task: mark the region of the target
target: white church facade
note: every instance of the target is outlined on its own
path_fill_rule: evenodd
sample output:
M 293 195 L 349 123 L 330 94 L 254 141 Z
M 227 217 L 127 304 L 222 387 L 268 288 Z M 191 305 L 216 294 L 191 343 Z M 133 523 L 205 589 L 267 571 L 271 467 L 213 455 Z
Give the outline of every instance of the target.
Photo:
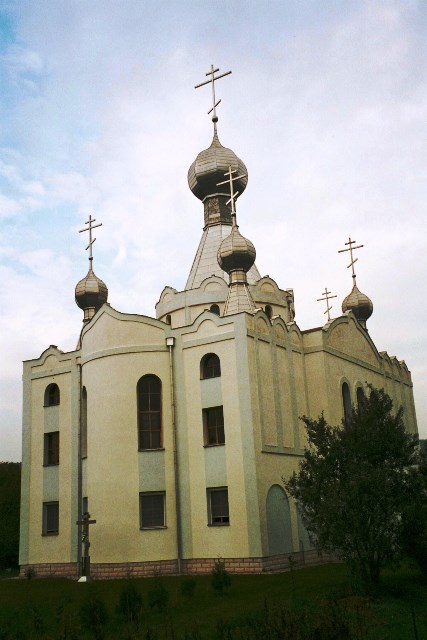
M 84 545 L 81 522 L 83 513 L 89 512 L 96 523 L 90 526 L 91 575 L 95 577 L 110 577 L 209 572 L 218 556 L 223 558 L 228 570 L 241 573 L 279 570 L 288 566 L 290 557 L 302 562 L 317 561 L 294 502 L 287 496 L 281 479 L 297 469 L 306 443 L 302 415 L 317 417 L 323 410 L 329 423 L 340 424 L 367 383 L 384 388 L 397 406 L 403 405 L 407 431 L 417 432 L 411 377 L 405 363 L 376 350 L 365 325 L 372 312 L 372 302 L 355 287 L 343 303 L 343 315 L 315 329 L 301 331 L 295 321 L 293 290 L 283 289 L 269 276 L 261 277 L 255 265 L 255 247 L 241 235 L 236 219 L 235 201 L 247 184 L 247 171 L 242 161 L 218 140 L 215 108 L 212 146 L 198 154 L 187 175 L 190 188 L 204 205 L 204 230 L 183 292 L 166 286 L 156 306 L 156 317 L 122 313 L 109 305 L 107 287 L 93 272 L 91 252 L 88 275 L 76 286 L 76 301 L 84 314 L 84 324 L 76 350 L 65 353 L 52 344 L 37 358 L 24 362 L 23 447 L 20 560 L 22 574 L 30 567 L 39 575 L 79 576 Z

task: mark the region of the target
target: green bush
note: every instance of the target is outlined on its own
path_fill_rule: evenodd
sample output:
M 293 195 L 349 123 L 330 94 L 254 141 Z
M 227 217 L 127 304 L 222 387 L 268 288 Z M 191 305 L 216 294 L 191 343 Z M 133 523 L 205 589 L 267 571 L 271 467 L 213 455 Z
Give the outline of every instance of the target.
M 88 629 L 94 636 L 98 640 L 102 640 L 104 633 L 103 627 L 107 624 L 108 619 L 108 615 L 106 607 L 103 601 L 94 596 L 90 596 L 88 600 L 84 602 L 80 609 L 80 618 L 83 629 Z
M 221 595 L 225 593 L 230 588 L 231 582 L 231 578 L 229 574 L 225 568 L 225 564 L 222 558 L 218 558 L 214 563 L 214 567 L 211 574 L 211 583 L 212 589 Z
M 196 586 L 197 584 L 195 579 L 191 577 L 190 577 L 183 579 L 180 586 L 180 591 L 181 595 L 187 598 L 189 598 L 193 597 L 195 592 Z
M 143 600 L 142 596 L 136 588 L 133 582 L 129 581 L 123 587 L 120 593 L 118 607 L 117 605 L 117 610 L 120 616 L 129 624 L 135 624 L 138 628 L 141 622 L 143 607 Z
M 148 602 L 151 609 L 156 610 L 160 612 L 164 611 L 167 607 L 169 602 L 169 593 L 158 579 L 156 579 L 153 589 L 149 590 L 148 595 Z

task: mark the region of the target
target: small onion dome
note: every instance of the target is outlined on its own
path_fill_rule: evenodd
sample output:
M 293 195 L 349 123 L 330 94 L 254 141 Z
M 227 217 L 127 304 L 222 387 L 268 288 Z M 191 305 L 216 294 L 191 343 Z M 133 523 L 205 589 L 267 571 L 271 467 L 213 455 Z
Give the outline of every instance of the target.
M 373 304 L 369 297 L 359 291 L 355 283 L 352 290 L 352 291 L 344 300 L 342 304 L 342 310 L 344 314 L 347 311 L 352 311 L 355 316 L 362 326 L 366 326 L 366 322 L 373 312 Z
M 218 250 L 217 258 L 220 266 L 225 272 L 229 273 L 236 270 L 240 270 L 246 273 L 251 269 L 255 261 L 256 255 L 256 251 L 254 246 L 251 241 L 243 237 L 240 233 L 237 225 L 232 228 L 230 233 L 222 242 Z
M 88 273 L 76 286 L 75 291 L 75 301 L 81 310 L 92 309 L 98 311 L 107 300 L 108 296 L 108 289 L 104 282 L 99 278 L 95 274 L 90 266 Z
M 217 184 L 225 180 L 225 174 L 231 165 L 232 170 L 236 170 L 238 175 L 247 174 L 247 170 L 244 164 L 236 155 L 233 151 L 222 146 L 215 131 L 211 146 L 207 149 L 200 152 L 195 160 L 190 167 L 188 173 L 188 183 L 190 188 L 194 195 L 202 201 L 207 197 L 219 194 L 230 196 L 229 188 L 227 184 L 218 187 Z M 248 179 L 247 176 L 234 181 L 235 189 L 241 195 L 246 187 Z

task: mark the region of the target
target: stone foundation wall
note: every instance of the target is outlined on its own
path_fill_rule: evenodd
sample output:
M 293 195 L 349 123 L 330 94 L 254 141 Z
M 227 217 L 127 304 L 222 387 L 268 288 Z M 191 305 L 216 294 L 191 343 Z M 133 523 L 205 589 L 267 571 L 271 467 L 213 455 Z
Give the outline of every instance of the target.
M 78 578 L 78 570 L 77 563 L 54 563 L 50 564 L 46 563 L 39 563 L 41 564 L 21 565 L 20 568 L 20 577 L 50 577 L 73 578 Z
M 181 560 L 181 571 L 178 570 L 178 563 L 176 559 L 153 562 L 105 563 L 91 563 L 91 577 L 95 579 L 106 579 L 133 578 L 163 575 L 197 575 L 210 574 L 218 558 L 198 558 Z M 261 558 L 222 558 L 227 572 L 236 574 L 271 573 L 289 571 L 291 567 L 298 568 L 338 561 L 336 557 L 332 555 L 321 554 L 315 550 L 310 550 L 303 553 L 299 552 L 293 554 L 272 556 Z M 44 564 L 22 565 L 20 569 L 20 576 L 25 577 L 29 569 L 34 572 L 34 577 L 51 577 L 78 578 L 78 568 L 76 563 L 63 563 L 61 564 Z
M 178 575 L 178 564 L 176 559 L 153 562 L 140 562 L 118 563 L 91 563 L 91 577 L 95 579 L 111 579 L 128 577 L 133 578 L 161 575 Z

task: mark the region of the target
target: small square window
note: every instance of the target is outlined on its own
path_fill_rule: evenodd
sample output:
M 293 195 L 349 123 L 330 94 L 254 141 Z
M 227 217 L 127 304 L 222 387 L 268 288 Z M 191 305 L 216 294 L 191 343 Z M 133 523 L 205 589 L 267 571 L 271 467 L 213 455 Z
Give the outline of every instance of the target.
M 204 441 L 205 446 L 221 445 L 225 443 L 223 408 L 222 406 L 208 408 L 203 410 Z
M 162 528 L 165 527 L 165 492 L 147 492 L 145 493 L 140 493 L 140 529 Z
M 220 526 L 229 524 L 228 487 L 223 487 L 221 488 L 207 489 L 208 509 L 208 521 L 209 525 Z
M 43 505 L 43 520 L 42 531 L 43 535 L 55 535 L 59 533 L 59 502 L 44 502 Z
M 59 431 L 44 434 L 44 465 L 46 466 L 59 464 Z

